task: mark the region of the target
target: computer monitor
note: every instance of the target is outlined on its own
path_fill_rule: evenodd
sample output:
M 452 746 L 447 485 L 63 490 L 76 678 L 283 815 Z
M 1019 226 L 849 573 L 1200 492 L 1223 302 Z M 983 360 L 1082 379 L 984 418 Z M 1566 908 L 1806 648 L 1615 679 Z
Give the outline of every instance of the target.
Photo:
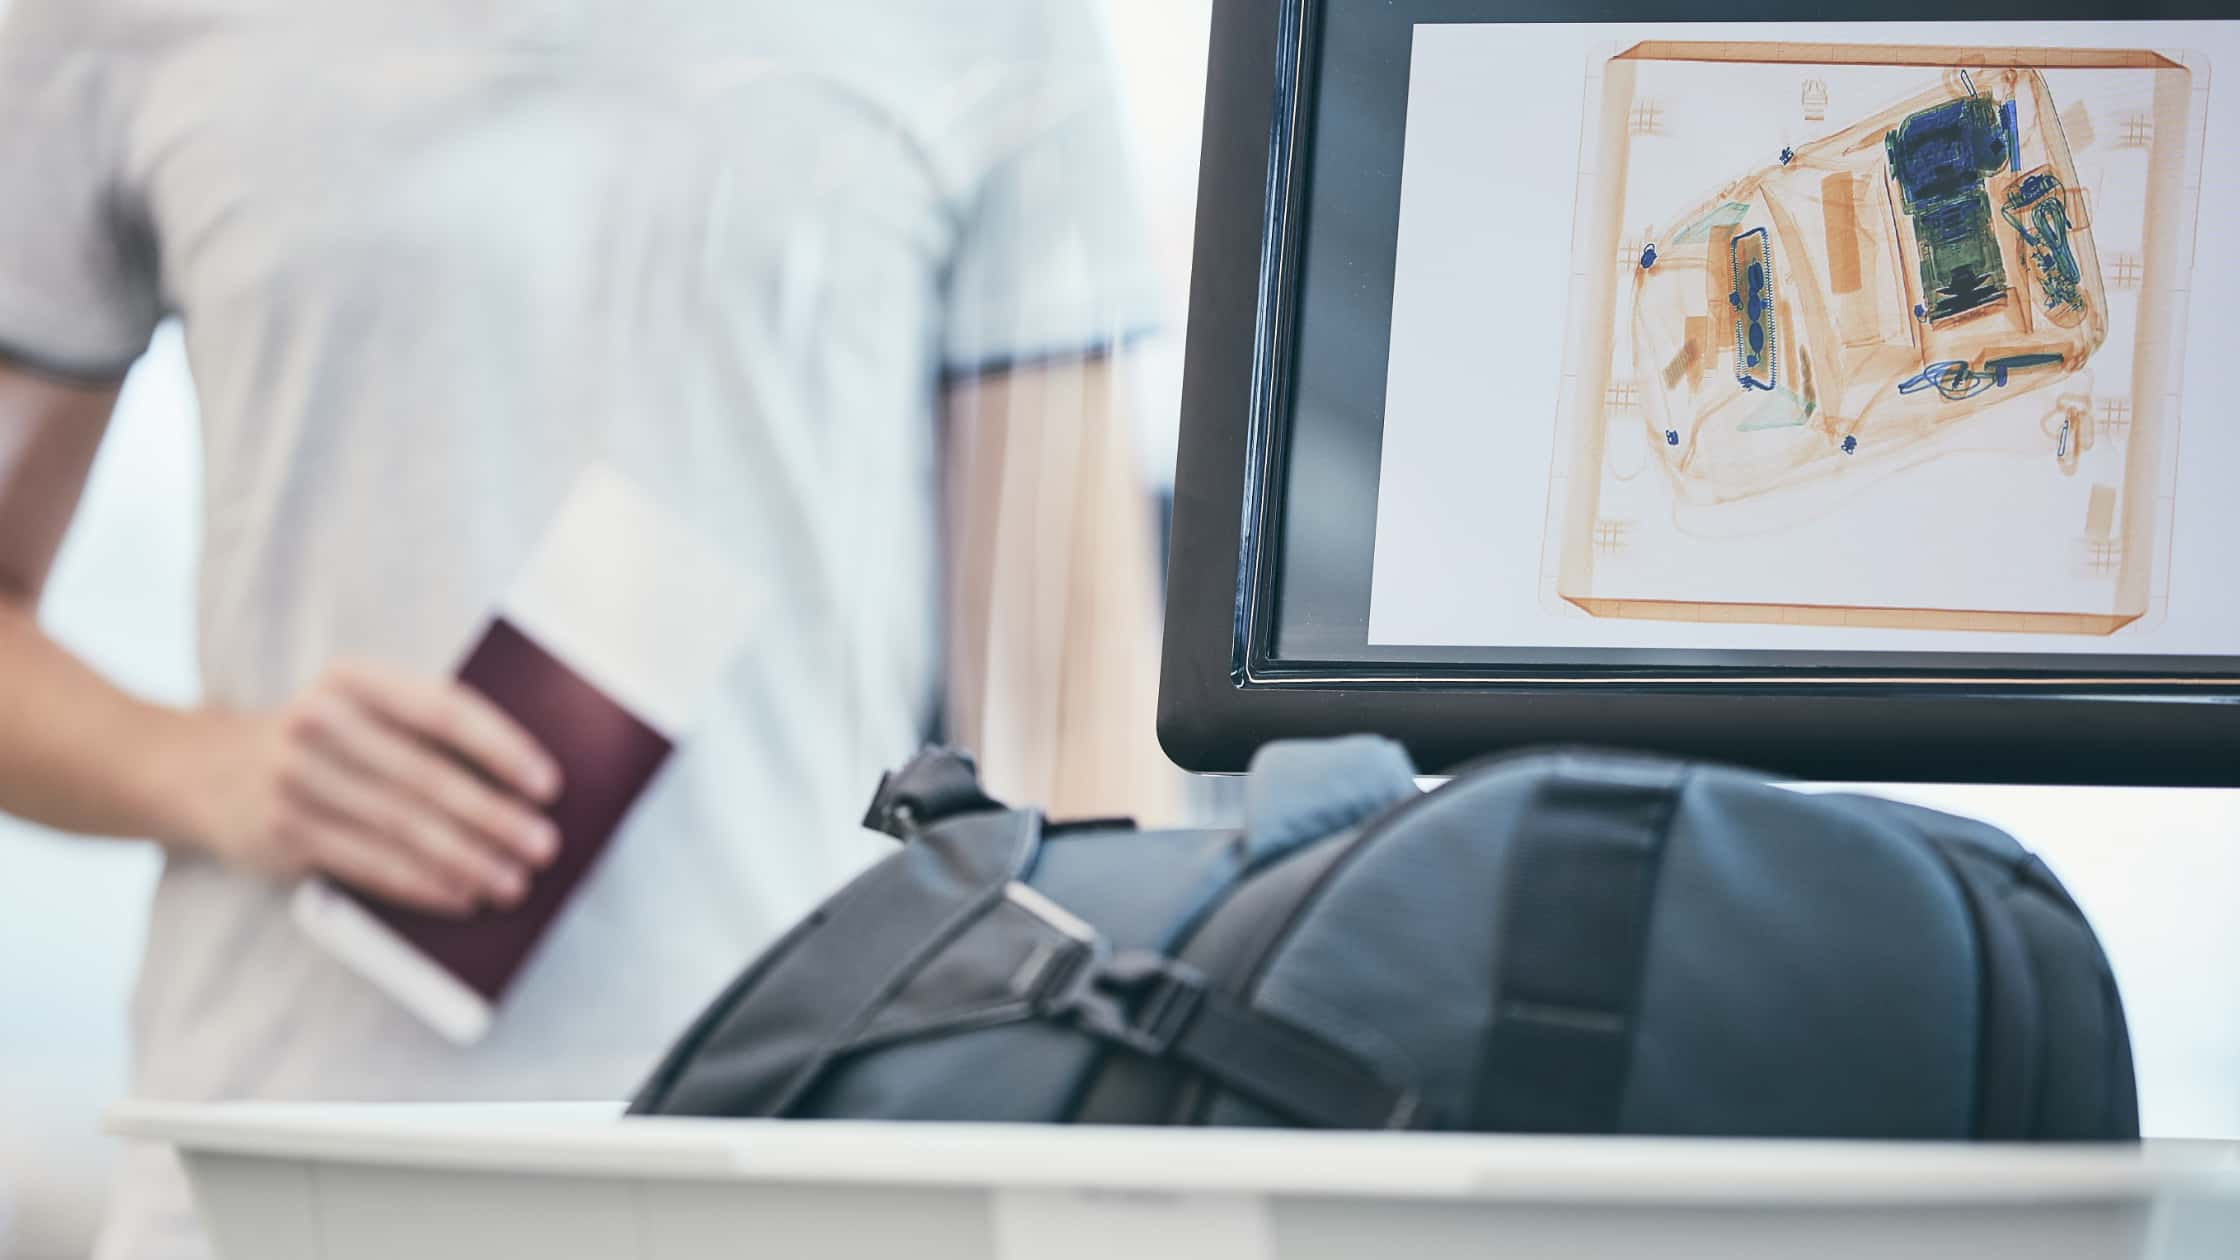
M 1428 771 L 1522 744 L 1593 742 L 1714 758 L 1823 779 L 2240 784 L 2240 84 L 2240 26 L 2229 4 L 2174 0 L 1829 0 L 1810 9 L 1741 0 L 1218 0 L 1214 17 L 1160 716 L 1165 747 L 1186 768 L 1234 771 L 1267 739 L 1371 729 L 1403 739 Z

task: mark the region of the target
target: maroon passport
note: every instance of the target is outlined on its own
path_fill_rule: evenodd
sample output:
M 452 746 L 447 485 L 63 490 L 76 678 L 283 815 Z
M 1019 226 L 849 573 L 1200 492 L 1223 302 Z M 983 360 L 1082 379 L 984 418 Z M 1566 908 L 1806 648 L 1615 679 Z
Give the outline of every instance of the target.
M 503 618 L 495 621 L 459 671 L 458 679 L 486 696 L 536 738 L 557 761 L 564 786 L 547 811 L 560 835 L 556 860 L 535 875 L 523 900 L 511 908 L 487 910 L 464 920 L 421 913 L 353 894 L 373 915 L 494 1005 L 600 856 L 623 819 L 671 751 L 671 741 L 605 695 Z

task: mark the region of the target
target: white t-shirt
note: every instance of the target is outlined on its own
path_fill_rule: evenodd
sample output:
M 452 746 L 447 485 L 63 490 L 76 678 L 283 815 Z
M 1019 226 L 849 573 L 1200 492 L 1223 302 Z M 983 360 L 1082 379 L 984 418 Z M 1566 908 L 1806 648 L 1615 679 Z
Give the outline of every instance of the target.
M 855 828 L 876 775 L 919 741 L 938 682 L 935 404 L 946 376 L 1103 346 L 1148 321 L 1157 299 L 1141 254 L 1109 50 L 1092 0 L 367 0 L 15 0 L 0 34 L 0 354 L 55 374 L 101 380 L 122 374 L 167 314 L 181 319 L 200 398 L 206 467 L 197 623 L 206 696 L 234 707 L 280 703 L 336 655 L 370 656 L 437 674 L 453 668 L 582 467 L 604 462 L 647 489 L 773 587 L 750 648 L 516 984 L 485 1043 L 456 1050 L 305 941 L 287 915 L 285 887 L 175 855 L 158 889 L 134 1012 L 136 1093 L 144 1097 L 386 1100 L 620 1098 L 731 972 L 883 845 Z M 106 1256 L 196 1254 L 176 1176 L 158 1155 L 134 1153 L 113 1210 Z

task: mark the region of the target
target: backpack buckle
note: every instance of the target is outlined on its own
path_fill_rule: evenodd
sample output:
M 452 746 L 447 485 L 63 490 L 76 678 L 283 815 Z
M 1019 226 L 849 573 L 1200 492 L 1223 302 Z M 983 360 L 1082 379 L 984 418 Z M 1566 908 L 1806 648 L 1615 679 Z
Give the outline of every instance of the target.
M 1050 959 L 1030 1000 L 1039 1015 L 1070 1023 L 1089 1034 L 1151 1058 L 1165 1056 L 1190 1023 L 1207 992 L 1203 977 L 1192 968 L 1151 951 L 1110 951 L 1100 943 L 1074 940 Z
M 1151 951 L 1125 951 L 1110 957 L 1088 977 L 1092 997 L 1077 1017 L 1089 1031 L 1150 1057 L 1164 1056 L 1191 1022 L 1207 992 L 1203 977 L 1193 968 Z
M 1014 984 L 1039 1016 L 1073 1024 L 1084 1032 L 1151 1057 L 1164 1056 L 1193 1019 L 1208 990 L 1202 972 L 1149 949 L 1116 951 L 1097 930 L 1029 886 L 1015 881 L 1005 891 L 1005 899 L 1054 931 L 1059 939 L 1040 946 Z

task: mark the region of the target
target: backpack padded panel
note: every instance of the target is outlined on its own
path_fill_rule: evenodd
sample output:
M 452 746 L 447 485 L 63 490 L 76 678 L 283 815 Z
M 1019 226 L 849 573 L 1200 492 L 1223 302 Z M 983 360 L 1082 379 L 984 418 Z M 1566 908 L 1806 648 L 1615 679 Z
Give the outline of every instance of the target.
M 1822 802 L 1729 771 L 1697 770 L 1679 787 L 1651 917 L 1631 1063 L 1615 1126 L 1620 1132 L 1966 1137 L 1970 1121 L 1976 1036 L 1975 950 L 1965 911 L 1936 860 L 1909 837 L 1847 812 L 1832 819 Z M 1339 871 L 1256 984 L 1256 1007 L 1318 1031 L 1369 1062 L 1414 1080 L 1434 1114 L 1459 1118 L 1476 1112 L 1480 1053 L 1492 1030 L 1513 844 L 1520 831 L 1546 824 L 1539 792 L 1559 763 L 1526 757 L 1456 782 L 1385 819 L 1383 830 Z M 1224 1097 L 1205 1115 L 1209 1123 L 1267 1123 L 1261 1109 Z M 1600 774 L 1615 762 L 1597 759 L 1573 773 Z
M 1619 1129 L 1628 1133 L 1878 1137 L 1968 1137 L 1973 1123 L 1978 1030 L 1977 951 L 1968 913 L 1939 859 L 1908 829 L 1838 802 L 1790 791 L 1733 772 L 1705 769 L 1689 782 L 1673 827 L 1653 919 L 1632 1072 Z
M 1375 1066 L 1414 1082 L 1427 1109 L 1438 1118 L 1469 1115 L 1481 1048 L 1491 1028 L 1490 985 L 1497 972 L 1498 911 L 1506 892 L 1506 850 L 1487 840 L 1518 824 L 1535 788 L 1530 767 L 1519 767 L 1471 782 L 1465 792 L 1451 785 L 1401 806 L 1368 827 L 1262 968 L 1251 989 L 1255 1008 L 1302 1023 Z M 1222 1095 L 1205 1114 L 1207 1124 L 1266 1124 L 1275 1119 L 1244 1100 Z

